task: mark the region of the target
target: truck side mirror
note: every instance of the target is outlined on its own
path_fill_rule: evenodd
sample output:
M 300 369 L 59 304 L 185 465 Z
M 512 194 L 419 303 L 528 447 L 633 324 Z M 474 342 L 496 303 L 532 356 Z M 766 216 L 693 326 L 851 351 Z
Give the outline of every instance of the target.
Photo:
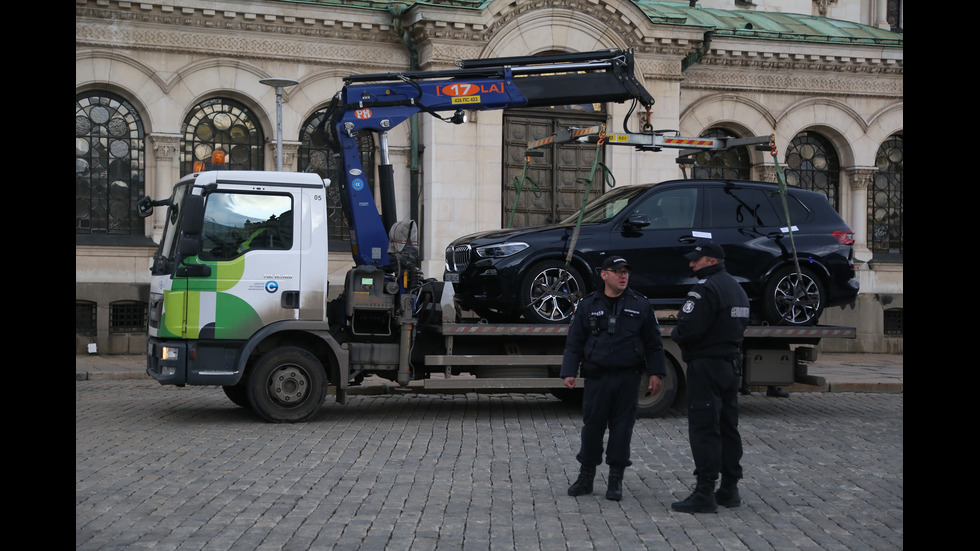
M 137 207 L 137 213 L 140 218 L 145 218 L 151 215 L 153 211 L 153 202 L 149 196 L 145 196 L 137 202 L 136 209 Z
M 185 234 L 200 234 L 203 229 L 204 203 L 204 197 L 200 195 L 190 195 L 186 197 L 183 207 L 184 209 L 181 225 L 181 231 Z
M 202 243 L 200 234 L 189 234 L 185 233 L 181 236 L 179 248 L 180 255 L 184 258 L 197 255 L 201 252 L 201 245 Z
M 179 252 L 181 260 L 175 275 L 194 277 L 205 277 L 210 275 L 210 267 L 202 264 L 186 264 L 185 259 L 198 255 L 201 251 L 204 211 L 204 197 L 200 195 L 188 195 L 183 204 L 183 212 L 180 231 Z

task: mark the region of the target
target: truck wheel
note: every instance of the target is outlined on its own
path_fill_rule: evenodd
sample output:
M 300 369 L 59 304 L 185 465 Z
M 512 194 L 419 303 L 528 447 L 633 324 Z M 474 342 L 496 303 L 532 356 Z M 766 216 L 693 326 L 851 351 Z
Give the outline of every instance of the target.
M 222 387 L 226 395 L 235 405 L 249 409 L 251 408 L 248 397 L 246 385 L 242 384 L 235 385 L 231 385 Z
M 253 410 L 266 420 L 272 422 L 298 422 L 308 420 L 316 414 L 325 399 L 327 386 L 325 371 L 320 361 L 308 351 L 294 347 L 285 347 L 272 350 L 261 356 L 250 371 L 247 386 L 249 402 Z
M 566 323 L 573 313 L 577 303 L 585 293 L 585 284 L 580 274 L 574 267 L 566 266 L 564 262 L 551 260 L 538 263 L 531 267 L 521 284 L 521 302 L 525 305 L 524 316 L 529 323 Z
M 666 377 L 661 391 L 655 395 L 650 394 L 648 387 L 650 378 L 645 374 L 640 374 L 640 385 L 638 397 L 638 405 L 637 418 L 654 418 L 663 415 L 673 404 L 678 391 L 679 383 L 676 366 L 671 358 L 665 358 Z
M 821 281 L 810 269 L 802 268 L 799 278 L 794 267 L 788 267 L 777 272 L 767 284 L 763 298 L 764 317 L 771 325 L 815 325 L 823 311 L 825 299 L 824 287 Z

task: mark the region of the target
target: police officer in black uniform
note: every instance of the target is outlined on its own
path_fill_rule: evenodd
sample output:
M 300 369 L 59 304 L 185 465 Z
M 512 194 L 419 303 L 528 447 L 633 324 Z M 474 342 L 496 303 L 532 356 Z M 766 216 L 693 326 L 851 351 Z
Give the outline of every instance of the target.
M 679 345 L 686 365 L 689 435 L 697 480 L 694 492 L 683 501 L 672 503 L 672 510 L 691 513 L 715 513 L 719 503 L 729 508 L 740 505 L 737 483 L 742 476 L 740 461 L 742 454 L 742 443 L 738 428 L 738 394 L 741 371 L 741 345 L 749 317 L 749 303 L 746 293 L 725 269 L 723 248 L 712 242 L 706 242 L 685 255 L 699 282 L 688 292 L 687 299 L 678 314 L 678 322 L 670 337 Z M 719 491 L 713 491 L 720 473 L 722 479 Z
M 649 375 L 648 388 L 653 394 L 660 393 L 666 372 L 663 345 L 655 313 L 647 298 L 627 288 L 631 269 L 626 260 L 619 256 L 610 256 L 603 262 L 600 274 L 605 286 L 579 301 L 569 328 L 560 374 L 569 389 L 574 388 L 577 373 L 586 379 L 583 401 L 583 422 L 580 450 L 576 457 L 581 465 L 578 478 L 567 491 L 570 496 L 591 494 L 597 465 L 602 462 L 603 440 L 607 427 L 609 432 L 606 455 L 609 472 L 606 499 L 619 501 L 622 497 L 622 481 L 625 468 L 631 465 L 630 444 L 637 411 L 641 374 Z

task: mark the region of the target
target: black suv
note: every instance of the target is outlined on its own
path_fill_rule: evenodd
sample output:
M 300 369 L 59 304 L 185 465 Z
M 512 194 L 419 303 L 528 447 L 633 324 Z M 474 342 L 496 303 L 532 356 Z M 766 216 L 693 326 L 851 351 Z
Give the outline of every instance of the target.
M 749 296 L 755 321 L 786 325 L 815 325 L 825 307 L 854 304 L 859 288 L 853 265 L 853 233 L 822 194 L 788 186 L 785 209 L 777 184 L 745 181 L 713 180 L 678 180 L 659 183 L 620 187 L 599 197 L 585 207 L 578 236 L 574 236 L 579 214 L 552 225 L 489 231 L 458 238 L 447 247 L 445 281 L 455 283 L 455 295 L 459 305 L 492 322 L 515 322 L 522 316 L 528 323 L 566 323 L 579 299 L 599 286 L 598 270 L 607 254 L 623 255 L 632 266 L 630 287 L 647 296 L 658 310 L 679 308 L 695 279 L 684 254 L 708 239 L 725 248 L 727 269 L 742 285 Z M 786 223 L 788 210 L 792 233 Z M 797 277 L 797 261 L 803 278 Z

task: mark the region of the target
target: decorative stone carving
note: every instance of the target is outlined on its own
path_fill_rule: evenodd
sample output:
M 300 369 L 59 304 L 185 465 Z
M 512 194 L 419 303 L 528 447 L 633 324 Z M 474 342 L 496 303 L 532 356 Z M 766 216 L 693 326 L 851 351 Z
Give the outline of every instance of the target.
M 181 149 L 181 136 L 173 134 L 150 134 L 148 137 L 152 148 L 154 152 L 154 156 L 158 163 L 162 161 L 171 162 L 177 162 L 179 153 Z

